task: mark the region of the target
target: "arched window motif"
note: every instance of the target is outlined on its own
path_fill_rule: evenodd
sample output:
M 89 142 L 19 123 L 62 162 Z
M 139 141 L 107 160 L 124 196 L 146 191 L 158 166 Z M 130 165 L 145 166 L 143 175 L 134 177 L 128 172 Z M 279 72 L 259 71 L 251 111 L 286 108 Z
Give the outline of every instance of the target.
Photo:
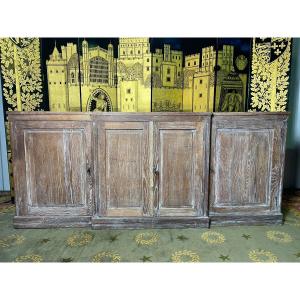
M 103 90 L 99 88 L 96 88 L 91 94 L 88 101 L 87 106 L 87 111 L 101 111 L 103 112 L 108 111 L 112 111 L 112 104 L 108 94 Z
M 108 82 L 108 61 L 100 57 L 95 57 L 91 59 L 90 60 L 90 82 L 100 83 L 104 83 L 107 84 Z

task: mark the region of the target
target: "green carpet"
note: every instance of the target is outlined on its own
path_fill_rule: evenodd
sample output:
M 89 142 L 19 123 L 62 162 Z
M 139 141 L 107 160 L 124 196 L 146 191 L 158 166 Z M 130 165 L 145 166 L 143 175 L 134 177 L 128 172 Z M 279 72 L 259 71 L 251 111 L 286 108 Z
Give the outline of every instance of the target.
M 14 205 L 7 205 L 0 209 L 0 262 L 32 261 L 53 262 L 91 262 L 95 261 L 104 262 L 181 262 L 191 261 L 196 262 L 249 262 L 255 261 L 268 262 L 300 262 L 300 211 L 299 206 L 287 206 L 284 210 L 285 220 L 284 225 L 266 226 L 239 226 L 203 228 L 197 229 L 164 229 L 142 230 L 103 230 L 81 229 L 13 229 L 12 218 L 14 214 Z

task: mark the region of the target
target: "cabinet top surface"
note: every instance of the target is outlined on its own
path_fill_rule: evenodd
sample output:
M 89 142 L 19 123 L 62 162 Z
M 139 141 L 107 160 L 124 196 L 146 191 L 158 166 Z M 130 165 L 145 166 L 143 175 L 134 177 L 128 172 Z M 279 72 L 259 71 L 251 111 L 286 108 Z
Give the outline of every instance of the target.
M 12 111 L 8 113 L 8 121 L 19 120 L 48 120 L 52 119 L 59 120 L 77 120 L 88 121 L 94 118 L 104 117 L 111 118 L 115 117 L 133 119 L 137 118 L 154 119 L 157 117 L 189 117 L 208 117 L 212 116 L 229 117 L 233 116 L 240 117 L 250 117 L 263 116 L 267 117 L 276 116 L 285 116 L 289 115 L 289 112 L 218 112 L 214 113 L 208 112 L 141 112 L 131 112 L 133 113 L 123 112 L 55 112 L 35 111 L 27 112 Z
M 10 111 L 9 110 L 8 115 L 36 115 L 34 114 L 41 115 L 109 115 L 107 116 L 114 115 L 212 115 L 212 113 L 210 112 L 63 112 L 41 111 Z

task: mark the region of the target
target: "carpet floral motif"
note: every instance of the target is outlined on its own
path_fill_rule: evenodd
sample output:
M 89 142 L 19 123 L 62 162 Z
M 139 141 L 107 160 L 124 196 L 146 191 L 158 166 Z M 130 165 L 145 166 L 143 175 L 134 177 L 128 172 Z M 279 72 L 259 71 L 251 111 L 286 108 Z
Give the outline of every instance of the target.
M 30 254 L 32 255 L 28 255 L 18 256 L 15 261 L 18 262 L 42 262 L 43 260 L 42 256 L 34 254 Z
M 23 243 L 25 239 L 25 237 L 21 235 L 17 234 L 13 234 L 6 237 L 7 238 L 0 239 L 0 247 L 4 248 L 9 247 L 15 245 L 19 245 Z
M 83 233 L 73 234 L 67 239 L 67 245 L 71 247 L 82 246 L 84 246 L 88 244 L 93 240 L 94 236 L 92 233 L 86 232 L 81 232 Z
M 224 235 L 218 232 L 214 231 L 207 231 L 201 235 L 201 239 L 208 243 L 209 244 L 221 244 L 225 242 L 225 240 L 226 240 Z
M 92 262 L 120 262 L 121 260 L 121 258 L 119 254 L 111 251 L 103 251 L 98 253 L 92 257 Z
M 278 258 L 271 252 L 266 250 L 258 249 L 254 249 L 256 250 L 251 250 L 249 253 L 249 257 L 251 261 L 256 262 L 277 262 L 278 260 Z
M 267 231 L 267 238 L 270 240 L 277 242 L 284 243 L 288 243 L 292 242 L 293 239 L 292 239 L 291 235 L 290 235 L 287 233 L 279 231 Z
M 172 262 L 199 262 L 200 260 L 200 259 L 199 255 L 192 251 L 186 250 L 180 250 L 182 251 L 177 251 L 172 254 L 171 259 Z
M 143 232 L 145 233 L 141 233 L 135 236 L 135 240 L 138 245 L 145 245 L 147 246 L 152 245 L 158 242 L 159 238 L 159 235 L 157 233 L 153 232 Z

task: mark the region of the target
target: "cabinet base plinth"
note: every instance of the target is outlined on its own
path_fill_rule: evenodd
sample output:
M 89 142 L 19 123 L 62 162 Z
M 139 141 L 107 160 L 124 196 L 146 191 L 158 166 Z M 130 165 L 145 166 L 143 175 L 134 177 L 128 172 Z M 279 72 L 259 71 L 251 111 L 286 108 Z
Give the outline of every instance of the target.
M 217 225 L 223 226 L 230 225 L 230 226 L 235 225 L 270 225 L 275 224 L 282 225 L 283 220 L 283 216 L 280 212 L 279 214 L 275 214 L 269 215 L 271 214 L 253 215 L 236 215 L 232 214 L 214 215 L 210 215 L 210 223 L 212 226 Z
M 150 218 L 118 218 L 100 217 L 92 218 L 92 228 L 97 229 L 104 229 L 109 228 L 116 229 L 120 229 L 124 228 L 129 229 L 155 228 L 190 228 L 205 227 L 209 227 L 209 217 L 164 217 L 154 218 L 148 217 Z
M 15 216 L 13 220 L 13 224 L 15 228 L 49 228 L 72 227 L 89 227 L 91 224 L 91 216 L 76 216 L 78 217 L 70 216 Z
M 138 218 L 132 217 L 128 218 L 116 217 L 96 217 L 92 218 L 89 216 L 37 216 L 15 216 L 13 220 L 13 224 L 15 228 L 49 228 L 72 227 L 76 228 L 85 227 L 91 227 L 94 229 L 104 229 L 108 228 L 113 229 L 132 229 L 155 228 L 193 228 L 214 226 L 251 225 L 271 225 L 276 224 L 281 225 L 283 222 L 283 215 L 279 214 L 250 215 L 219 214 L 206 217 L 161 217 L 157 218 L 145 217 Z

